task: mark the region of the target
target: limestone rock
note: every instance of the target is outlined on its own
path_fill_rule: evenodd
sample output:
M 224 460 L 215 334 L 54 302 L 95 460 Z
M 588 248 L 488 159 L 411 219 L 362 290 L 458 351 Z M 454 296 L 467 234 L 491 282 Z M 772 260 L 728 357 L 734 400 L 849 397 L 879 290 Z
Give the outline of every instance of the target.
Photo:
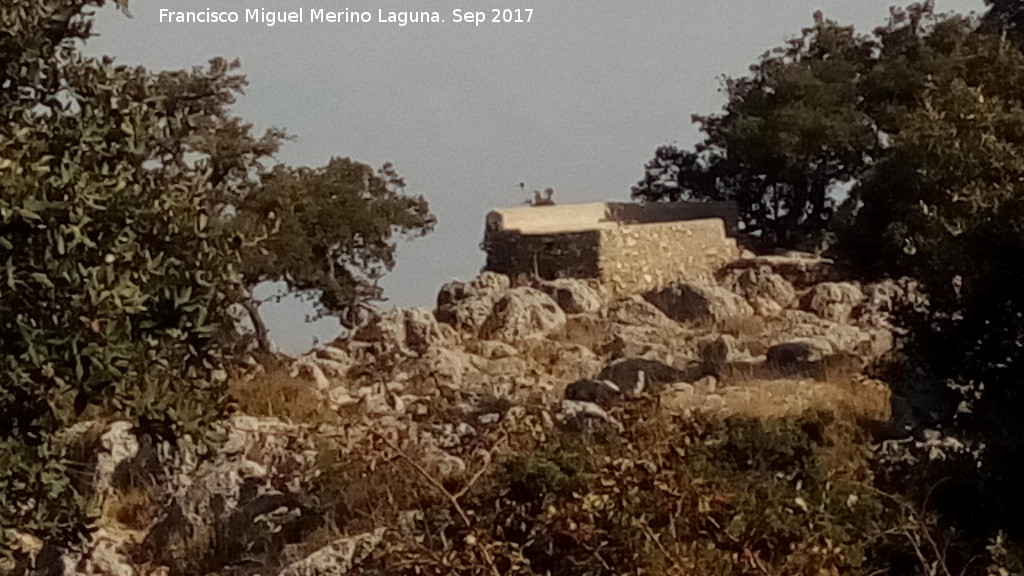
M 491 314 L 481 328 L 481 335 L 486 338 L 513 343 L 540 337 L 563 326 L 566 321 L 565 314 L 551 297 L 535 289 L 523 287 L 510 290 L 495 304 Z
M 700 356 L 702 365 L 708 370 L 717 372 L 731 362 L 744 361 L 751 359 L 749 354 L 735 337 L 726 334 L 722 334 L 703 341 L 700 345 Z
M 801 308 L 806 311 L 811 312 L 824 319 L 843 324 L 848 322 L 854 309 L 864 300 L 864 295 L 859 285 L 848 282 L 825 282 L 813 286 L 801 299 Z
M 788 308 L 796 298 L 796 292 L 792 284 L 782 276 L 776 273 L 768 266 L 762 266 L 755 268 L 740 268 L 726 271 L 721 285 L 748 300 L 762 315 L 773 315 L 769 311 L 773 308 L 770 303 L 774 303 L 780 308 Z
M 379 528 L 374 531 L 338 539 L 323 547 L 306 557 L 287 566 L 276 575 L 278 576 L 342 576 L 349 573 L 355 567 L 369 556 L 382 542 L 386 532 L 386 528 Z
M 132 431 L 133 427 L 130 422 L 119 421 L 111 424 L 108 429 L 100 438 L 100 449 L 97 454 L 94 482 L 97 493 L 102 496 L 108 496 L 113 488 L 113 480 L 119 466 L 137 455 L 139 451 L 139 443 Z
M 639 296 L 614 301 L 608 308 L 605 316 L 614 323 L 618 324 L 636 326 L 664 326 L 672 323 L 671 319 L 661 310 L 653 304 Z
M 724 288 L 710 284 L 692 283 L 684 283 L 646 294 L 646 299 L 672 319 L 679 321 L 691 321 L 719 323 L 728 319 L 753 315 L 753 309 L 743 298 Z
M 358 330 L 353 339 L 360 342 L 369 342 L 375 344 L 377 349 L 408 355 L 419 354 L 445 339 L 444 334 L 438 325 L 438 321 L 427 308 L 412 308 L 408 309 L 396 309 L 386 312 Z
M 564 426 L 573 429 L 595 432 L 610 432 L 621 433 L 624 429 L 623 425 L 614 418 L 600 406 L 594 403 L 569 400 L 562 400 L 559 412 L 555 415 L 555 419 Z
M 728 275 L 736 270 L 757 269 L 768 268 L 771 272 L 780 276 L 798 289 L 807 287 L 828 280 L 834 273 L 834 261 L 806 253 L 790 252 L 785 254 L 756 256 L 747 258 L 741 258 L 728 264 L 720 271 L 720 275 Z
M 785 342 L 776 344 L 770 347 L 767 352 L 767 362 L 774 368 L 788 372 L 806 365 L 819 362 L 829 355 L 833 353 L 832 346 L 826 341 L 818 339 L 806 339 Z
M 444 340 L 445 336 L 432 312 L 428 308 L 416 307 L 403 310 L 404 315 L 406 338 L 406 343 L 409 348 L 417 353 L 421 353 Z
M 497 359 L 514 357 L 519 355 L 519 351 L 514 347 L 506 343 L 492 340 L 481 340 L 475 339 L 466 343 L 466 350 L 479 356 L 489 359 Z
M 588 313 L 597 311 L 603 306 L 603 301 L 597 291 L 584 280 L 564 278 L 539 283 L 538 288 L 553 298 L 566 314 Z
M 510 281 L 508 277 L 494 272 L 484 272 L 469 282 L 455 281 L 445 284 L 438 293 L 435 314 L 437 321 L 451 325 L 460 331 L 475 335 L 490 315 L 495 302 L 503 296 L 510 288 Z
M 787 310 L 784 319 L 787 325 L 777 334 L 777 341 L 788 339 L 803 339 L 810 338 L 828 341 L 836 352 L 848 353 L 858 355 L 868 360 L 877 359 L 891 349 L 894 343 L 892 331 L 885 328 L 862 327 L 836 323 L 807 312 L 792 310 Z

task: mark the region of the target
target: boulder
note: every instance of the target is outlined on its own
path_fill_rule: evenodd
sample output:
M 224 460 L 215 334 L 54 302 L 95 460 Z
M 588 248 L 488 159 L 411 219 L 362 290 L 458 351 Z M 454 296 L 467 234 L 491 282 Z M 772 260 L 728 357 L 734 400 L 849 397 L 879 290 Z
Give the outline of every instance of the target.
M 503 296 L 510 288 L 510 281 L 508 277 L 494 272 L 484 272 L 469 282 L 455 281 L 443 285 L 437 296 L 436 319 L 440 322 L 448 324 L 460 331 L 475 335 L 490 315 L 495 302 Z
M 510 290 L 495 303 L 491 314 L 484 323 L 480 331 L 482 337 L 509 343 L 514 343 L 542 337 L 554 330 L 561 328 L 566 322 L 565 314 L 551 297 L 533 288 L 521 287 Z
M 542 282 L 537 285 L 539 289 L 553 298 L 565 313 L 570 314 L 588 313 L 597 311 L 603 306 L 603 301 L 597 291 L 584 280 L 566 278 Z
M 429 309 L 421 307 L 416 307 L 403 310 L 404 317 L 407 347 L 417 353 L 421 353 L 443 341 L 445 337 L 434 315 Z
M 466 350 L 473 354 L 480 356 L 487 359 L 495 359 L 515 357 L 519 355 L 519 351 L 514 347 L 507 343 L 491 340 L 479 340 L 475 339 L 466 343 Z
M 607 309 L 605 315 L 607 319 L 616 324 L 635 326 L 664 326 L 672 324 L 672 320 L 658 307 L 639 296 L 614 301 Z
M 195 573 L 212 564 L 222 565 L 236 561 L 253 549 L 265 550 L 272 554 L 283 547 L 288 529 L 297 523 L 302 513 L 301 496 L 313 489 L 319 452 L 307 429 L 275 419 L 236 415 L 225 422 L 227 440 L 213 455 L 201 458 L 198 450 L 179 444 L 179 449 L 163 445 L 158 449 L 167 477 L 163 484 L 165 507 L 141 546 L 151 562 L 170 566 L 174 572 Z
M 804 288 L 830 279 L 834 274 L 834 264 L 832 260 L 819 257 L 812 254 L 795 252 L 789 252 L 785 254 L 756 256 L 738 259 L 728 264 L 719 272 L 719 276 L 727 276 L 737 270 L 760 269 L 767 268 L 774 274 L 780 276 L 798 289 Z
M 735 337 L 726 334 L 722 334 L 703 341 L 700 345 L 700 360 L 706 371 L 717 373 L 730 362 L 747 361 L 751 359 L 749 354 Z
M 400 309 L 392 309 L 376 316 L 367 324 L 359 328 L 353 336 L 353 341 L 373 343 L 380 349 L 399 352 L 406 352 L 406 325 L 404 311 Z
M 667 364 L 654 360 L 643 358 L 623 358 L 612 362 L 605 367 L 598 376 L 598 379 L 612 382 L 624 394 L 628 396 L 636 396 L 646 391 L 657 392 L 668 384 L 685 380 L 685 373 Z
M 600 406 L 594 403 L 569 400 L 563 400 L 560 406 L 560 410 L 556 413 L 555 418 L 560 424 L 570 429 L 601 433 L 621 433 L 624 429 L 623 425 L 614 418 Z
M 386 532 L 386 528 L 379 528 L 374 531 L 337 539 L 302 559 L 288 565 L 279 572 L 276 576 L 331 576 L 347 574 L 376 550 L 382 544 Z
M 123 421 L 118 421 L 111 424 L 106 432 L 99 437 L 100 450 L 97 452 L 94 484 L 96 492 L 101 498 L 110 496 L 114 487 L 114 481 L 119 466 L 135 457 L 139 451 L 139 442 L 133 431 L 133 424 Z
M 646 294 L 645 298 L 670 318 L 679 321 L 687 321 L 719 323 L 730 319 L 753 315 L 754 310 L 743 298 L 726 289 L 716 285 L 697 283 L 684 283 Z
M 761 266 L 756 268 L 739 268 L 726 271 L 721 282 L 724 287 L 748 300 L 760 315 L 774 315 L 770 312 L 776 309 L 789 307 L 796 300 L 796 291 L 790 282 L 767 266 Z
M 383 313 L 357 331 L 354 336 L 355 341 L 373 343 L 377 349 L 407 355 L 420 354 L 446 338 L 432 312 L 425 308 L 411 308 L 409 309 L 396 309 Z
M 771 367 L 784 372 L 791 372 L 815 363 L 821 362 L 825 357 L 833 353 L 831 345 L 826 341 L 818 339 L 805 339 L 779 343 L 770 347 L 767 352 L 767 361 Z
M 848 322 L 854 309 L 864 300 L 864 294 L 858 284 L 847 282 L 823 282 L 812 287 L 800 300 L 801 309 L 815 314 L 824 319 L 843 324 Z
M 787 310 L 784 319 L 786 325 L 777 334 L 778 341 L 809 338 L 827 341 L 837 353 L 839 352 L 857 355 L 867 360 L 877 359 L 893 348 L 894 343 L 893 334 L 890 329 L 857 326 L 837 323 L 807 312 L 792 310 Z

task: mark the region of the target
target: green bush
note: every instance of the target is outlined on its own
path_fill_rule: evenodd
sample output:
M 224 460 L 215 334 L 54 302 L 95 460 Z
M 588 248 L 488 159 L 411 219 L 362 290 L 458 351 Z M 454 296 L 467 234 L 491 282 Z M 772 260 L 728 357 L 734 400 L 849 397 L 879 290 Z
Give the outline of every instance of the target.
M 465 504 L 491 556 L 490 564 L 508 568 L 506 573 L 563 575 L 662 574 L 726 575 L 731 574 L 985 574 L 987 557 L 1008 564 L 1015 552 L 1000 547 L 989 553 L 975 542 L 963 539 L 910 501 L 874 487 L 865 435 L 850 422 L 838 422 L 828 413 L 776 421 L 679 419 L 647 413 L 627 419 L 627 431 L 619 439 L 602 443 L 568 432 L 556 432 L 544 442 L 520 447 Z M 448 532 L 445 537 L 416 536 L 434 545 L 431 554 L 407 550 L 399 557 L 378 559 L 379 566 L 410 566 L 407 572 L 474 574 L 492 573 L 477 548 L 464 544 L 461 534 Z
M 81 55 L 76 42 L 90 35 L 87 8 L 103 6 L 104 1 L 14 1 L 1 8 L 5 26 L 0 35 L 0 143 L 0 495 L 0 522 L 5 544 L 15 528 L 65 544 L 67 535 L 79 530 L 89 517 L 88 494 L 76 494 L 52 434 L 74 422 L 92 418 L 128 419 L 143 433 L 171 441 L 187 435 L 203 439 L 224 406 L 224 388 L 240 339 L 232 306 L 244 297 L 239 250 L 245 239 L 221 225 L 230 196 L 255 184 L 253 170 L 274 148 L 274 137 L 257 138 L 227 109 L 244 83 L 228 62 L 215 60 L 206 68 L 159 74 Z

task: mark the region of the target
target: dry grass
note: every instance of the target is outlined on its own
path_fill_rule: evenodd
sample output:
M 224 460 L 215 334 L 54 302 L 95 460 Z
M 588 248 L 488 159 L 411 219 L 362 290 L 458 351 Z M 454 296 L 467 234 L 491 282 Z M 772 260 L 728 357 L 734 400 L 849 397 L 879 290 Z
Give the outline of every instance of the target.
M 889 391 L 884 385 L 850 378 L 837 380 L 789 379 L 750 379 L 739 384 L 723 385 L 713 394 L 708 395 L 679 392 L 666 393 L 662 398 L 662 407 L 672 412 L 690 411 L 716 413 L 726 416 L 742 416 L 761 419 L 776 419 L 797 416 L 818 411 L 830 411 L 850 420 L 884 421 L 889 417 Z
M 130 531 L 145 531 L 149 528 L 160 512 L 159 491 L 156 485 L 148 483 L 124 487 L 116 492 L 104 501 L 102 506 L 101 523 L 108 526 Z
M 325 400 L 314 384 L 300 377 L 291 376 L 287 368 L 269 368 L 265 371 L 247 378 L 234 380 L 229 386 L 229 393 L 235 406 L 244 413 L 255 416 L 275 417 L 287 421 L 314 425 L 325 424 L 337 424 L 339 419 L 337 414 L 325 408 Z
M 762 336 L 765 332 L 767 327 L 767 323 L 763 317 L 752 316 L 743 316 L 727 318 L 713 326 L 720 332 L 740 338 Z

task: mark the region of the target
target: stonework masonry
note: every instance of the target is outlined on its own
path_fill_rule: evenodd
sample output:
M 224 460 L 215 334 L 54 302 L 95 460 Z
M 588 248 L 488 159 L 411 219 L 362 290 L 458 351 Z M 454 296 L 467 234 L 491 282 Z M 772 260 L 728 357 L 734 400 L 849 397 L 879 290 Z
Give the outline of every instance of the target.
M 614 295 L 622 296 L 654 290 L 682 281 L 708 279 L 719 267 L 740 256 L 735 237 L 737 217 L 735 205 L 727 202 L 707 203 L 678 203 L 657 204 L 608 203 L 514 208 L 492 211 L 487 217 L 484 247 L 487 253 L 486 269 L 515 277 L 536 276 L 544 279 L 565 278 L 595 279 Z

